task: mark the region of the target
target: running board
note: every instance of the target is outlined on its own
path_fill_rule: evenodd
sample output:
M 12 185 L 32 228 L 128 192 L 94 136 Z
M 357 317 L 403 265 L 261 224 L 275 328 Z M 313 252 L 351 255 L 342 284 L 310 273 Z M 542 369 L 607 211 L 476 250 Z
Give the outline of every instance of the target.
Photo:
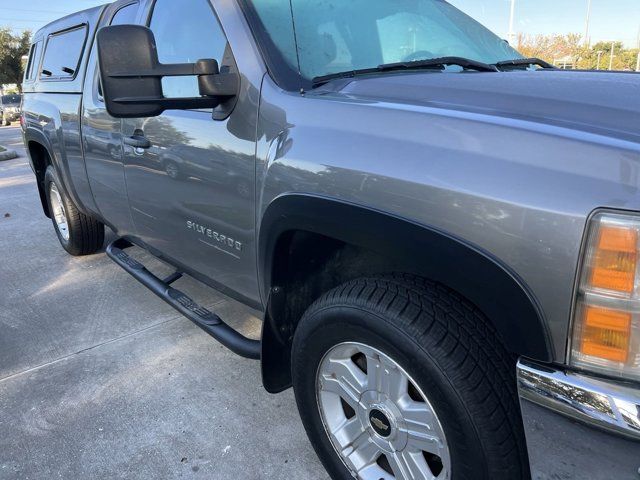
M 222 321 L 220 317 L 199 305 L 182 292 L 169 285 L 183 276 L 178 271 L 162 281 L 140 263 L 128 255 L 124 250 L 134 245 L 128 241 L 121 238 L 112 242 L 106 249 L 107 255 L 116 263 L 155 294 L 215 339 L 235 353 L 243 357 L 253 359 L 260 359 L 261 347 L 260 341 L 247 338 Z

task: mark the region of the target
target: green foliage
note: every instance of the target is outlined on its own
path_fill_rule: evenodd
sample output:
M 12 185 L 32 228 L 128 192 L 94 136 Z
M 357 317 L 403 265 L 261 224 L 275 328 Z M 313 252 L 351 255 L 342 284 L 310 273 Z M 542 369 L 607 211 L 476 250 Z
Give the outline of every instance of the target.
M 600 56 L 600 69 L 608 69 L 610 62 L 614 70 L 635 70 L 639 51 L 638 49 L 625 49 L 622 42 L 600 42 L 592 46 L 592 48 L 584 54 L 580 61 L 582 68 L 596 69 L 598 65 L 598 56 Z M 613 59 L 611 60 L 611 55 L 613 45 Z
M 622 42 L 599 42 L 590 46 L 586 45 L 579 34 L 569 34 L 567 35 L 545 35 L 530 36 L 520 35 L 517 48 L 525 57 L 537 57 L 560 66 L 566 64 L 572 68 L 585 69 L 597 69 L 608 70 L 611 62 L 612 70 L 636 70 L 639 49 L 625 49 Z M 613 58 L 611 57 L 612 45 L 613 47 Z
M 24 68 L 22 57 L 28 55 L 30 47 L 31 32 L 25 31 L 20 34 L 14 35 L 9 27 L 4 27 L 0 29 L 0 85 L 5 84 L 15 84 L 19 85 L 22 83 Z

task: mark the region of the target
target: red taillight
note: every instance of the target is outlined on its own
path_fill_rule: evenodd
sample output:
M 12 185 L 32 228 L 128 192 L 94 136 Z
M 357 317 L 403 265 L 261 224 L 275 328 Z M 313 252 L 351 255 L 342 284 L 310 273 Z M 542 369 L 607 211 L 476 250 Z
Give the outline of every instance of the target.
M 24 117 L 24 114 L 21 114 L 20 117 L 20 125 L 23 130 L 25 129 L 26 125 L 26 121 Z

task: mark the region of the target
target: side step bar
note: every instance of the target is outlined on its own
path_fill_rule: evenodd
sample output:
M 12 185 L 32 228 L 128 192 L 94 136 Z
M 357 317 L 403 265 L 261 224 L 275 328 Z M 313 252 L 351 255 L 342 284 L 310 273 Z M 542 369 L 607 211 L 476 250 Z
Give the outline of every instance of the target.
M 116 263 L 155 294 L 210 335 L 235 353 L 243 357 L 253 359 L 260 359 L 261 345 L 260 341 L 247 338 L 222 321 L 220 317 L 205 308 L 200 306 L 182 292 L 169 285 L 174 282 L 182 276 L 178 271 L 162 281 L 140 263 L 128 255 L 124 250 L 134 245 L 125 239 L 120 238 L 112 242 L 106 249 L 107 255 Z

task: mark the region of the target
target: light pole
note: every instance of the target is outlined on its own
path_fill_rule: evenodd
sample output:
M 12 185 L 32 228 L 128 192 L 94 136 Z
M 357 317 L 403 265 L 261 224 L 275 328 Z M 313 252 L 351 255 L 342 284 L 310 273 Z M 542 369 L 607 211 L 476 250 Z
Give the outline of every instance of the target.
M 602 56 L 604 52 L 600 50 L 600 51 L 597 52 L 597 70 L 600 70 L 601 60 Z
M 636 72 L 640 72 L 640 51 L 638 54 L 636 68 Z
M 609 71 L 612 71 L 613 69 L 613 62 L 614 54 L 615 42 L 612 42 L 611 47 L 610 58 L 609 67 Z
M 587 47 L 590 46 L 590 40 L 589 36 L 590 32 L 590 22 L 591 14 L 592 0 L 588 0 L 587 13 L 585 25 L 585 31 L 584 42 Z
M 515 42 L 514 22 L 515 18 L 515 0 L 511 0 L 510 20 L 508 37 L 509 41 L 509 43 L 513 46 Z

